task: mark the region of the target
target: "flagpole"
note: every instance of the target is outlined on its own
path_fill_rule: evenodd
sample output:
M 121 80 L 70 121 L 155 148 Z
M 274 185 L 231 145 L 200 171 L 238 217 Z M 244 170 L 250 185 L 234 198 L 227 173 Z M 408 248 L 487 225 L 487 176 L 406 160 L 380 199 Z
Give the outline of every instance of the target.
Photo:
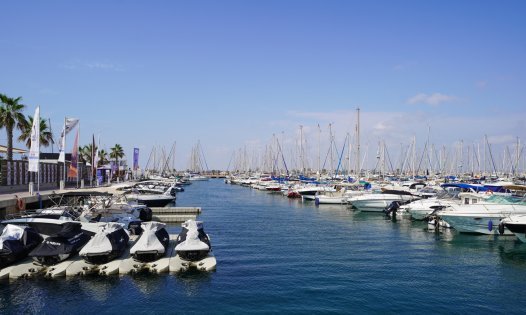
M 80 141 L 80 120 L 78 123 L 78 131 L 77 142 L 77 146 L 80 147 L 79 143 Z M 77 190 L 79 187 L 79 169 L 78 164 L 77 165 Z M 78 151 L 78 154 L 80 154 L 80 150 L 78 150 L 80 148 L 76 148 Z M 79 159 L 77 156 L 77 163 L 78 163 Z
M 64 155 L 63 168 L 64 187 L 63 187 L 65 190 L 66 186 L 67 175 L 66 172 L 66 161 L 65 157 L 66 153 L 66 130 L 67 118 L 66 116 L 64 120 L 64 124 L 63 133 L 64 133 L 63 138 L 63 146 L 62 150 Z

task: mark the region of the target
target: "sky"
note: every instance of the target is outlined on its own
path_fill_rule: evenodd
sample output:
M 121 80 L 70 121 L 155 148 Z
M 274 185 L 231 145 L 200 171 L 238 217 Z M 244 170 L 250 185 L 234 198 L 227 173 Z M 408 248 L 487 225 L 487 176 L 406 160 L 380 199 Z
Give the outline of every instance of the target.
M 382 141 L 396 154 L 397 148 L 407 145 L 416 137 L 417 147 L 423 148 L 428 138 L 431 144 L 453 148 L 461 141 L 466 144 L 482 143 L 485 135 L 496 149 L 514 145 L 517 138 L 526 139 L 526 25 L 524 1 L 336 1 L 287 0 L 273 1 L 198 1 L 11 1 L 2 3 L 2 17 L 0 21 L 0 92 L 12 97 L 22 96 L 27 115 L 32 115 L 37 105 L 41 107 L 41 117 L 50 119 L 53 132 L 58 136 L 65 116 L 80 118 L 81 145 L 90 143 L 93 133 L 107 150 L 118 142 L 130 161 L 134 146 L 141 149 L 140 164 L 145 167 L 153 146 L 164 147 L 167 153 L 175 142 L 176 167 L 183 170 L 189 166 L 191 148 L 199 141 L 210 169 L 228 169 L 234 153 L 243 148 L 260 157 L 275 133 L 283 141 L 283 152 L 293 152 L 298 145 L 300 124 L 312 155 L 316 155 L 319 135 L 322 139 L 322 153 L 329 145 L 329 123 L 340 149 L 347 134 L 355 135 L 356 108 L 360 108 L 361 145 L 370 151 L 368 159 L 375 159 L 377 142 Z M 5 130 L 0 130 L 0 143 L 6 143 Z M 67 139 L 70 152 L 73 137 Z

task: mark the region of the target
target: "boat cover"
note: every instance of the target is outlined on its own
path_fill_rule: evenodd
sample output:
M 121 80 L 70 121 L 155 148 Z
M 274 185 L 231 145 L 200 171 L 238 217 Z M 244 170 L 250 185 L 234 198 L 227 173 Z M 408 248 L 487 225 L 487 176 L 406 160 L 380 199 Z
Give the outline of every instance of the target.
M 188 220 L 182 224 L 183 228 L 177 239 L 177 244 L 175 248 L 178 254 L 182 259 L 189 260 L 199 260 L 207 256 L 211 248 L 210 242 L 208 236 L 204 231 L 203 226 L 201 221 Z
M 66 258 L 71 254 L 76 253 L 89 241 L 90 237 L 86 232 L 81 229 L 81 224 L 77 222 L 69 222 L 62 224 L 62 229 L 55 234 L 48 237 L 38 246 L 34 250 L 30 252 L 29 256 L 33 257 L 42 262 L 47 263 L 38 259 L 40 257 L 61 257 L 58 261 L 53 261 L 53 263 L 59 262 L 62 258 Z
M 79 255 L 83 256 L 102 254 L 109 254 L 113 252 L 117 252 L 121 253 L 126 247 L 129 240 L 129 236 L 127 232 L 120 223 L 109 222 L 100 226 L 97 234 L 83 247 L 79 253 Z
M 0 269 L 26 256 L 33 249 L 42 242 L 43 238 L 33 229 L 30 227 L 7 224 L 0 236 Z
M 169 244 L 169 237 L 168 233 L 165 228 L 165 224 L 160 222 L 151 221 L 149 222 L 143 222 L 141 225 L 143 232 L 139 239 L 134 246 L 130 249 L 130 253 L 134 256 L 142 252 L 155 253 L 164 255 L 165 251 Z

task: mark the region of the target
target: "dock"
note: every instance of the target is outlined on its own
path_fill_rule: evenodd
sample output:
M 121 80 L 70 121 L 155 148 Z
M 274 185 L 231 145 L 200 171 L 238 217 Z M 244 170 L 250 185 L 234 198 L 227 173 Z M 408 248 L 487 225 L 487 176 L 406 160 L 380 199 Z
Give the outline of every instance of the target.
M 201 207 L 153 207 L 149 209 L 151 209 L 153 213 L 153 220 L 166 223 L 181 223 L 191 219 L 195 221 L 197 217 L 201 212 Z
M 88 192 L 92 191 L 107 192 L 115 194 L 114 188 L 110 186 L 111 187 L 99 187 L 80 189 L 52 190 L 42 191 L 38 194 L 31 195 L 27 192 L 23 192 L 14 194 L 6 194 L 0 195 L 0 220 L 11 214 L 15 214 L 20 211 L 17 207 L 17 202 L 20 198 L 26 207 L 34 209 L 39 208 L 39 203 L 42 203 L 45 208 L 47 205 L 52 204 L 51 200 L 60 197 L 60 195 L 69 192 Z M 181 223 L 191 219 L 195 220 L 202 211 L 200 207 L 166 207 L 162 208 L 158 207 L 152 207 L 153 219 L 154 220 L 166 223 Z
M 131 237 L 126 250 L 122 256 L 108 263 L 99 265 L 90 264 L 84 261 L 81 257 L 77 255 L 52 266 L 44 266 L 34 263 L 31 258 L 26 258 L 19 262 L 0 270 L 0 280 L 7 280 L 28 279 L 40 277 L 50 278 L 51 279 L 77 276 L 94 275 L 104 276 L 134 274 L 140 272 L 148 272 L 157 274 L 162 273 L 173 273 L 184 272 L 190 268 L 194 268 L 201 271 L 213 271 L 216 267 L 216 260 L 212 252 L 205 258 L 198 262 L 191 262 L 182 260 L 177 254 L 175 247 L 177 235 L 170 235 L 170 242 L 164 257 L 152 262 L 139 262 L 133 259 L 130 254 L 130 248 L 134 245 L 138 238 L 137 236 Z

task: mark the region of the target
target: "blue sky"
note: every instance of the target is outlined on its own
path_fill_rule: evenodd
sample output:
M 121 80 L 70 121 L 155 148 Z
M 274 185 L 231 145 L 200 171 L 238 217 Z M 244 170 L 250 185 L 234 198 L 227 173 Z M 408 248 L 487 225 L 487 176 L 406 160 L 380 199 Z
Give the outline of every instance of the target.
M 526 1 L 295 1 L 91 1 L 82 3 L 69 1 L 3 2 L 0 29 L 1 59 L 0 92 L 14 97 L 22 96 L 31 116 L 36 105 L 41 105 L 41 117 L 50 118 L 55 133 L 59 132 L 64 116 L 81 118 L 81 144 L 89 142 L 92 134 L 100 135 L 103 148 L 120 143 L 131 158 L 133 147 L 140 147 L 143 167 L 153 145 L 165 146 L 167 152 L 176 140 L 176 167 L 187 168 L 191 148 L 200 140 L 210 168 L 226 169 L 233 151 L 245 146 L 259 153 L 275 134 L 283 134 L 285 147 L 294 148 L 301 124 L 312 146 L 317 140 L 317 123 L 322 127 L 322 137 L 328 138 L 328 124 L 332 123 L 340 147 L 346 133 L 354 130 L 356 106 L 362 109 L 362 145 L 369 144 L 372 156 L 379 139 L 394 147 L 409 143 L 415 135 L 419 146 L 423 148 L 429 126 L 431 143 L 452 147 L 459 140 L 469 143 L 481 142 L 486 133 L 494 145 L 511 145 L 517 136 L 525 140 L 526 82 Z M 5 131 L 0 131 L 0 142 L 5 143 Z

